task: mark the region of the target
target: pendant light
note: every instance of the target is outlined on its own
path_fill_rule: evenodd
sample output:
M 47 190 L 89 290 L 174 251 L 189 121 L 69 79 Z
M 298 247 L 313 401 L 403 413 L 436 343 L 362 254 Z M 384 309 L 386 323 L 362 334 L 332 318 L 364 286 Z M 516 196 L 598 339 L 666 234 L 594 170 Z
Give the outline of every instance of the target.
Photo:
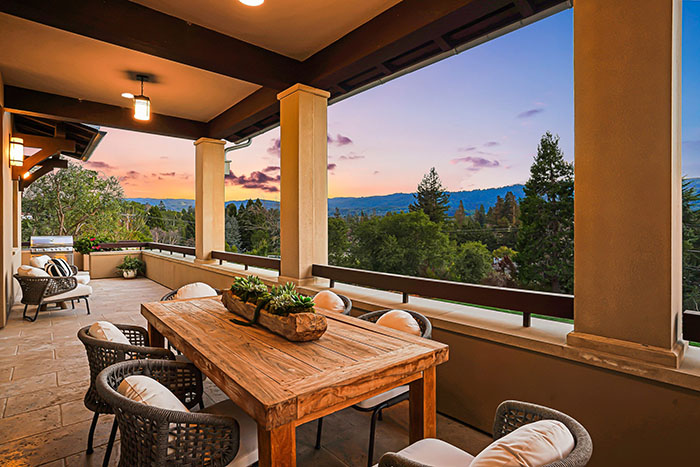
M 150 99 L 143 94 L 143 88 L 144 80 L 147 80 L 148 77 L 144 75 L 137 75 L 137 77 L 141 83 L 141 93 L 133 98 L 134 112 L 134 119 L 142 121 L 150 121 Z

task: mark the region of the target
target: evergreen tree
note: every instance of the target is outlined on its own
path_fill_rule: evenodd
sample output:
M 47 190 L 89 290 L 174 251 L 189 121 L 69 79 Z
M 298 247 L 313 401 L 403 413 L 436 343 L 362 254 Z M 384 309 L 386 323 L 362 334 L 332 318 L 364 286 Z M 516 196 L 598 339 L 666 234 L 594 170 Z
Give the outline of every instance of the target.
M 434 166 L 432 167 L 428 174 L 424 175 L 420 183 L 417 188 L 417 192 L 414 194 L 415 202 L 409 205 L 410 212 L 422 210 L 429 217 L 432 222 L 439 223 L 443 222 L 448 208 L 449 200 L 449 195 L 443 186 Z
M 520 227 L 517 246 L 518 253 L 516 261 L 519 268 L 519 279 L 523 285 L 543 290 L 571 293 L 573 289 L 574 188 L 573 175 L 573 164 L 566 162 L 559 147 L 559 138 L 547 132 L 541 139 L 535 160 L 530 170 L 530 177 L 524 188 L 525 197 L 520 204 Z
M 474 219 L 479 225 L 483 227 L 486 221 L 486 215 L 485 211 L 484 206 L 482 203 L 479 208 L 474 214 Z
M 700 309 L 700 212 L 697 205 L 700 200 L 700 196 L 689 180 L 684 180 L 682 190 L 683 249 L 683 309 L 696 310 Z
M 236 252 L 240 250 L 240 246 L 241 240 L 238 222 L 235 216 L 228 215 L 228 211 L 225 217 L 225 242 L 227 246 L 227 251 L 231 251 Z
M 513 193 L 510 191 L 506 193 L 504 201 L 503 211 L 503 215 L 506 219 L 509 226 L 514 226 L 518 224 L 520 215 L 520 210 L 518 202 Z
M 458 208 L 455 213 L 454 218 L 456 224 L 461 227 L 465 224 L 466 220 L 466 214 L 462 199 L 460 200 Z

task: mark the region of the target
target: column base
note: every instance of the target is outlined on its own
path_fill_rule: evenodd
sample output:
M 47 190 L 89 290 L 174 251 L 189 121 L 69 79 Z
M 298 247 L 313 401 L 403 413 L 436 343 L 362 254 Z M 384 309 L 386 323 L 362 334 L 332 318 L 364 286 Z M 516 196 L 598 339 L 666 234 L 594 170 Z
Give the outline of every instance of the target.
M 305 278 L 296 278 L 288 276 L 280 276 L 278 277 L 278 281 L 280 284 L 284 284 L 288 282 L 291 282 L 298 286 L 307 286 L 316 285 L 317 278 L 313 277 Z
M 687 342 L 681 341 L 677 341 L 671 350 L 628 341 L 573 331 L 567 335 L 567 344 L 574 347 L 580 347 L 607 353 L 672 368 L 678 368 L 687 347 Z
M 213 259 L 207 259 L 195 258 L 194 261 L 195 264 L 216 264 L 217 262 L 217 260 Z

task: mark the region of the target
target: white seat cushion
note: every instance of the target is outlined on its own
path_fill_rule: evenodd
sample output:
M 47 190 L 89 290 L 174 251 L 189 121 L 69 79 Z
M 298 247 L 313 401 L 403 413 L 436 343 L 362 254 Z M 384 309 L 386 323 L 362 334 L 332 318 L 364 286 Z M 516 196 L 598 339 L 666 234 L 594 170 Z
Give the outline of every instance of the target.
M 345 305 L 342 299 L 338 295 L 333 292 L 328 290 L 324 290 L 316 294 L 313 299 L 315 308 L 320 308 L 322 309 L 340 313 L 343 313 L 345 309 Z
M 29 263 L 31 266 L 42 269 L 43 270 L 48 262 L 49 261 L 51 260 L 51 257 L 47 255 L 40 255 L 42 256 L 31 257 Z
M 355 405 L 362 408 L 368 409 L 372 408 L 386 401 L 409 391 L 409 385 L 404 385 L 390 390 L 365 400 Z
M 396 453 L 415 462 L 429 466 L 442 467 L 462 467 L 473 466 L 473 456 L 450 444 L 441 440 L 432 438 L 428 438 L 418 441 Z M 492 467 L 500 464 L 491 464 Z
M 421 336 L 421 328 L 411 314 L 403 310 L 392 310 L 382 315 L 376 322 L 377 324 L 418 336 Z
M 239 424 L 240 428 L 240 437 L 239 450 L 236 456 L 232 462 L 228 464 L 228 467 L 247 467 L 258 461 L 257 426 L 256 422 L 239 407 L 230 400 L 226 400 L 203 409 L 202 412 L 207 413 L 235 418 Z
M 522 426 L 492 443 L 475 457 L 471 467 L 488 467 L 496 465 L 507 467 L 533 467 L 545 465 L 565 458 L 573 450 L 575 443 L 573 436 L 564 424 L 556 420 L 542 420 Z
M 208 297 L 217 296 L 216 290 L 207 284 L 201 282 L 197 282 L 182 286 L 178 290 L 174 297 L 176 299 L 186 299 L 203 298 Z
M 57 301 L 68 300 L 79 297 L 91 295 L 92 291 L 91 287 L 87 285 L 78 283 L 76 288 L 72 290 L 56 295 L 51 296 L 46 299 L 52 301 Z
M 154 379 L 144 375 L 133 375 L 125 378 L 120 384 L 118 388 L 118 392 L 129 399 L 154 407 L 171 410 L 190 412 L 185 406 L 173 393 L 160 383 Z
M 106 321 L 97 321 L 91 325 L 87 333 L 92 337 L 112 342 L 131 345 L 131 343 L 121 330 L 111 323 Z
M 78 283 L 81 284 L 88 285 L 91 279 L 90 276 L 89 272 L 85 271 L 79 271 L 76 276 L 75 276 Z
M 24 277 L 51 277 L 47 272 L 42 269 L 33 266 L 27 265 L 23 265 L 18 268 L 18 275 Z

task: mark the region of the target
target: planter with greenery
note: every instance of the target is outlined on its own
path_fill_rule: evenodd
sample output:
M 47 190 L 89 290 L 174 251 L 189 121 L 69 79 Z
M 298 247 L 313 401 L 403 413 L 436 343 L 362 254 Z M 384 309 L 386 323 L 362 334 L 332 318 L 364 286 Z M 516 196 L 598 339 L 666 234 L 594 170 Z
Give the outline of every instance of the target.
M 127 255 L 123 258 L 123 262 L 116 268 L 121 271 L 124 278 L 129 279 L 135 278 L 139 272 L 140 273 L 143 274 L 145 270 L 145 263 L 141 259 Z
M 327 322 L 325 316 L 315 313 L 313 299 L 299 294 L 292 283 L 269 289 L 256 275 L 248 278 L 236 278 L 230 290 L 224 292 L 222 299 L 224 304 L 228 310 L 249 320 L 231 319 L 235 324 L 246 325 L 258 324 L 277 334 L 282 336 L 291 341 L 307 341 L 319 339 L 327 329 Z

